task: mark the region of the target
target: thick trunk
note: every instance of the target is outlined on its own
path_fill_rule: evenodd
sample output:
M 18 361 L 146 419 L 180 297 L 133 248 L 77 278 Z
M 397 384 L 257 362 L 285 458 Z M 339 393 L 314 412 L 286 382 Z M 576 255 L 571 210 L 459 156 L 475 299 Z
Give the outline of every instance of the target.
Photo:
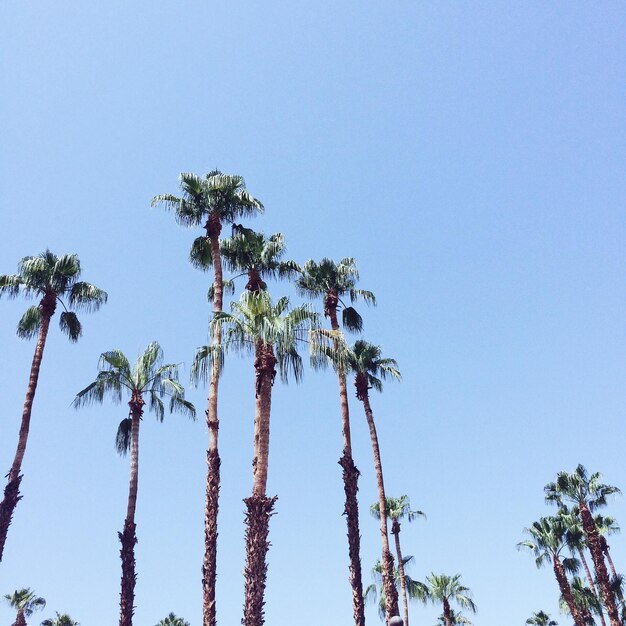
M 586 558 L 582 549 L 578 547 L 578 552 L 580 560 L 583 565 L 589 587 L 594 593 L 599 598 L 599 592 L 591 574 Z M 602 626 L 606 626 L 605 616 L 601 610 L 598 613 Z
M 357 496 L 359 471 L 354 463 L 352 455 L 350 422 L 348 398 L 345 372 L 338 370 L 338 376 L 343 442 L 343 454 L 339 462 L 342 470 L 345 498 L 344 513 L 346 517 L 349 554 L 349 581 L 351 586 L 353 598 L 353 613 L 355 626 L 364 626 L 365 622 L 362 574 L 360 555 L 360 539 L 358 501 Z M 337 294 L 330 294 L 325 299 L 325 314 L 330 317 L 331 328 L 336 331 L 340 329 L 337 318 Z M 338 341 L 335 341 L 335 349 L 338 350 Z
M 23 609 L 19 609 L 14 623 L 13 626 L 27 626 L 27 623 L 25 617 Z
M 553 555 L 553 569 L 562 595 L 567 605 L 576 626 L 586 626 L 583 616 L 574 599 L 570 585 L 567 578 L 563 564 L 560 561 L 557 556 Z
M 443 615 L 446 626 L 453 626 L 452 613 L 450 605 L 448 600 L 445 597 L 443 600 Z
M 615 596 L 611 588 L 610 581 L 604 558 L 601 537 L 587 504 L 584 500 L 579 503 L 579 509 L 583 528 L 596 573 L 596 577 L 602 594 L 602 598 L 608 614 L 611 626 L 621 626 Z
M 137 575 L 136 574 L 134 547 L 137 542 L 135 518 L 138 484 L 138 463 L 139 431 L 144 402 L 140 393 L 134 392 L 129 404 L 131 411 L 131 454 L 129 491 L 126 517 L 123 530 L 118 536 L 121 543 L 120 553 L 122 564 L 120 603 L 120 617 L 119 626 L 131 626 L 134 612 L 134 593 Z
M 245 286 L 245 289 L 251 292 L 256 293 L 266 289 L 267 285 L 263 280 L 257 268 L 252 268 L 247 271 L 248 276 L 248 280 Z
M 20 474 L 27 443 L 33 403 L 36 391 L 42 359 L 51 318 L 56 308 L 56 294 L 48 293 L 42 299 L 39 306 L 42 312 L 42 317 L 36 346 L 31 366 L 29 381 L 24 404 L 16 454 L 8 475 L 8 480 L 4 492 L 3 499 L 0 505 L 0 561 L 1 563 L 8 530 L 16 506 L 21 497 L 19 491 L 22 475 Z
M 363 404 L 369 429 L 373 452 L 375 471 L 377 480 L 380 520 L 380 531 L 382 547 L 382 567 L 383 589 L 386 600 L 386 616 L 387 622 L 394 616 L 398 615 L 398 596 L 394 578 L 394 560 L 389 547 L 387 520 L 386 499 L 384 485 L 382 465 L 376 428 L 367 392 L 367 379 L 364 386 L 362 378 L 357 375 L 357 393 Z
M 218 399 L 219 363 L 214 361 L 211 371 L 208 398 L 207 420 L 208 438 L 206 496 L 204 534 L 205 545 L 202 571 L 203 607 L 203 626 L 216 626 L 216 601 L 215 597 L 217 557 L 218 518 L 221 462 L 218 449 L 219 422 L 217 409 Z M 221 230 L 221 224 L 218 217 L 211 217 L 207 223 L 207 233 L 210 238 L 213 265 L 215 274 L 214 283 L 214 299 L 213 308 L 214 314 L 223 310 L 223 277 L 219 244 L 219 237 Z M 221 346 L 221 329 L 215 328 L 213 335 L 213 346 Z
M 400 544 L 400 533 L 401 527 L 398 520 L 394 519 L 392 523 L 392 529 L 391 531 L 394 536 L 395 542 L 396 554 L 398 561 L 398 569 L 400 577 L 400 583 L 403 603 L 404 617 L 404 626 L 409 626 L 408 606 L 408 602 L 406 586 L 406 582 L 403 559 Z
M 247 510 L 245 522 L 246 528 L 246 562 L 244 570 L 245 583 L 244 616 L 242 622 L 243 626 L 262 626 L 264 622 L 264 599 L 267 571 L 266 557 L 270 545 L 268 540 L 269 522 L 277 497 L 268 498 L 266 494 L 269 452 L 270 419 L 272 386 L 276 372 L 275 367 L 277 362 L 271 345 L 258 341 L 255 354 L 255 369 L 256 373 L 255 390 L 256 401 L 254 454 L 253 467 L 253 485 L 252 496 L 244 500 Z

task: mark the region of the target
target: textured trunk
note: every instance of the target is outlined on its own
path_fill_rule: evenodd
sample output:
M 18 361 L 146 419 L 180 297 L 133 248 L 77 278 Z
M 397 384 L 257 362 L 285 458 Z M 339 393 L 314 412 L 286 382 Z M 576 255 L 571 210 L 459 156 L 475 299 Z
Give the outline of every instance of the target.
M 214 362 L 211 369 L 208 398 L 207 420 L 208 438 L 206 495 L 204 537 L 205 545 L 202 570 L 203 608 L 203 626 L 216 626 L 216 603 L 215 594 L 216 580 L 218 523 L 220 479 L 220 470 L 221 462 L 218 449 L 219 422 L 217 409 L 218 401 L 219 363 Z M 214 299 L 213 308 L 214 314 L 223 310 L 223 277 L 219 244 L 219 236 L 221 232 L 221 223 L 218 216 L 211 215 L 206 225 L 207 235 L 210 239 L 214 275 Z M 213 335 L 213 346 L 221 346 L 221 329 L 215 328 Z
M 584 500 L 579 503 L 579 509 L 583 528 L 596 573 L 596 577 L 602 594 L 602 598 L 608 614 L 611 626 L 621 626 L 614 593 L 611 588 L 610 581 L 604 558 L 601 537 L 587 504 Z
M 375 471 L 377 480 L 380 520 L 380 531 L 382 546 L 382 567 L 383 589 L 386 600 L 386 614 L 387 624 L 393 616 L 399 615 L 398 608 L 398 596 L 394 578 L 394 560 L 389 547 L 387 520 L 386 499 L 384 485 L 382 465 L 376 428 L 373 415 L 369 401 L 367 377 L 361 374 L 357 374 L 356 384 L 357 390 L 357 397 L 362 401 L 369 429 L 373 452 Z
M 354 463 L 352 455 L 349 407 L 345 373 L 340 369 L 338 373 L 338 378 L 342 425 L 343 453 L 339 463 L 342 468 L 342 475 L 344 487 L 345 499 L 344 513 L 346 517 L 349 554 L 349 581 L 351 586 L 353 598 L 353 613 L 355 626 L 365 626 L 364 602 L 360 553 L 360 538 L 358 504 L 357 496 L 359 471 Z M 324 300 L 325 314 L 330 318 L 331 328 L 336 331 L 340 329 L 337 318 L 337 294 L 329 293 Z M 335 341 L 335 349 L 338 349 L 338 341 Z
M 453 626 L 452 611 L 448 600 L 445 597 L 443 600 L 443 615 L 446 626 Z
M 36 391 L 41 364 L 51 318 L 55 311 L 56 305 L 56 296 L 53 292 L 44 295 L 39 306 L 42 312 L 42 317 L 36 346 L 32 362 L 29 380 L 24 404 L 17 448 L 13 463 L 9 472 L 7 484 L 4 491 L 3 499 L 0 505 L 0 561 L 1 563 L 8 530 L 16 506 L 21 497 L 19 491 L 22 475 L 20 474 L 27 443 L 33 403 Z
M 406 586 L 406 582 L 403 559 L 400 544 L 400 533 L 401 527 L 398 520 L 394 519 L 392 523 L 392 529 L 391 531 L 394 536 L 395 542 L 396 554 L 398 561 L 398 569 L 400 577 L 400 583 L 403 603 L 404 617 L 404 626 L 409 626 L 408 606 L 408 602 Z
M 247 271 L 248 277 L 248 281 L 245 286 L 245 289 L 254 293 L 258 293 L 266 288 L 267 284 L 263 281 L 257 268 L 252 268 Z
M 143 411 L 144 402 L 140 393 L 134 391 L 129 405 L 131 412 L 131 457 L 129 490 L 127 512 L 123 530 L 118 536 L 121 543 L 120 553 L 122 564 L 120 603 L 120 617 L 119 626 L 131 626 L 134 612 L 134 593 L 136 581 L 136 575 L 134 547 L 137 542 L 135 518 L 138 484 L 138 455 L 140 422 Z
M 583 616 L 574 599 L 571 588 L 566 575 L 563 565 L 560 561 L 557 556 L 553 555 L 553 569 L 562 595 L 567 605 L 576 626 L 586 626 Z
M 578 548 L 579 557 L 585 571 L 586 576 L 589 587 L 599 599 L 599 592 L 589 569 L 587 561 L 583 551 L 581 548 Z M 598 613 L 602 626 L 606 626 L 606 622 L 602 611 L 601 609 Z
M 262 626 L 264 622 L 264 599 L 267 571 L 266 557 L 270 544 L 268 540 L 269 521 L 277 497 L 267 498 L 266 493 L 269 453 L 270 418 L 272 386 L 276 372 L 275 367 L 277 362 L 271 345 L 258 341 L 255 353 L 255 370 L 256 374 L 255 389 L 256 402 L 254 455 L 253 466 L 253 485 L 252 496 L 244 500 L 247 510 L 245 521 L 246 529 L 246 562 L 244 570 L 245 583 L 244 616 L 242 622 L 243 626 Z
M 14 623 L 13 626 L 27 626 L 27 623 L 25 617 L 23 609 L 19 609 Z

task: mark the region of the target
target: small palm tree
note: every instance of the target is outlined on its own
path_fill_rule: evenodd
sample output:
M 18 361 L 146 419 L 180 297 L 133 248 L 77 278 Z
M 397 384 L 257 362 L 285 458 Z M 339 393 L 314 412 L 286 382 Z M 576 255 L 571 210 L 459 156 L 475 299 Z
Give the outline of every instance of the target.
M 446 626 L 453 626 L 454 613 L 450 602 L 455 602 L 461 607 L 470 611 L 476 613 L 476 606 L 471 597 L 471 593 L 469 589 L 460 583 L 460 573 L 454 576 L 450 576 L 443 574 L 438 575 L 433 573 L 426 578 L 425 586 L 427 590 L 427 599 L 435 604 L 441 602 L 443 606 L 443 617 Z
M 610 580 L 604 559 L 603 545 L 602 538 L 593 517 L 593 512 L 599 508 L 606 506 L 608 496 L 621 493 L 617 487 L 601 483 L 601 474 L 597 472 L 590 476 L 584 466 L 579 464 L 572 474 L 564 471 L 558 473 L 555 481 L 548 484 L 544 489 L 547 502 L 555 503 L 561 506 L 567 502 L 574 504 L 578 509 L 584 532 L 586 536 L 586 542 L 590 552 L 604 604 L 607 610 L 611 626 L 620 626 L 620 619 L 615 594 L 611 587 Z
M 247 509 L 246 520 L 246 548 L 244 616 L 242 623 L 246 626 L 261 626 L 264 622 L 263 610 L 267 568 L 266 559 L 268 544 L 269 521 L 276 499 L 266 495 L 269 455 L 272 389 L 278 366 L 282 380 L 286 382 L 290 373 L 299 381 L 302 375 L 302 363 L 297 351 L 297 342 L 305 337 L 310 327 L 316 323 L 317 316 L 304 305 L 287 312 L 289 302 L 287 298 L 280 298 L 274 306 L 267 291 L 245 291 L 238 302 L 232 302 L 232 314 L 222 313 L 216 314 L 211 324 L 212 328 L 218 327 L 224 330 L 224 347 L 254 354 L 256 409 L 254 423 L 253 487 L 251 497 L 245 499 Z M 206 346 L 198 351 L 192 370 L 192 376 L 205 377 L 210 363 L 221 357 L 212 347 Z
M 337 263 L 325 257 L 320 263 L 310 260 L 303 265 L 301 276 L 296 280 L 296 287 L 299 293 L 312 299 L 322 298 L 325 317 L 329 318 L 332 332 L 339 333 L 338 308 L 342 309 L 342 319 L 344 328 L 349 331 L 360 331 L 362 327 L 362 318 L 354 308 L 346 305 L 343 299 L 349 296 L 352 302 L 361 297 L 366 303 L 375 304 L 375 297 L 371 292 L 355 288 L 359 278 L 355 260 L 351 258 L 345 258 Z M 345 497 L 344 511 L 346 518 L 349 555 L 349 577 L 353 595 L 353 611 L 355 626 L 365 626 L 362 574 L 360 555 L 360 538 L 358 501 L 357 497 L 359 472 L 353 460 L 349 408 L 345 369 L 338 357 L 342 342 L 339 337 L 333 337 L 327 348 L 333 353 L 330 360 L 334 363 L 338 379 L 342 426 L 343 450 L 339 463 L 342 468 L 342 475 Z
M 134 609 L 134 590 L 136 581 L 134 547 L 137 542 L 135 516 L 138 486 L 138 457 L 140 424 L 147 398 L 149 409 L 155 413 L 158 420 L 162 422 L 165 412 L 163 397 L 169 398 L 169 411 L 183 413 L 195 419 L 195 407 L 184 398 L 184 390 L 178 379 L 178 366 L 174 364 L 162 365 L 163 351 L 157 342 L 151 342 L 132 367 L 124 354 L 118 349 L 101 354 L 98 368 L 99 372 L 94 382 L 78 393 L 74 401 L 75 408 L 102 402 L 107 395 L 115 403 L 120 403 L 125 395 L 129 395 L 129 416 L 121 421 L 117 431 L 116 446 L 119 453 L 124 455 L 130 450 L 131 456 L 129 489 L 127 511 L 123 531 L 118 534 L 122 546 L 121 551 L 122 569 L 120 607 L 120 626 L 131 626 Z
M 41 626 L 80 626 L 79 622 L 74 620 L 67 614 L 60 614 L 56 611 L 56 615 L 54 618 L 45 620 L 41 622 Z
M 60 328 L 75 343 L 82 334 L 82 327 L 73 309 L 87 311 L 97 310 L 107 299 L 107 293 L 90 284 L 78 281 L 81 272 L 80 261 L 76 255 L 56 256 L 47 249 L 43 254 L 23 258 L 19 264 L 17 275 L 0 275 L 0 295 L 14 298 L 21 294 L 28 298 L 39 299 L 38 305 L 29 307 L 18 323 L 17 336 L 28 339 L 38 336 L 33 358 L 22 416 L 17 448 L 0 505 L 0 562 L 2 557 L 8 531 L 16 505 L 21 498 L 19 487 L 22 479 L 21 468 L 27 444 L 33 403 L 37 386 L 41 364 L 51 319 L 59 303 L 64 309 L 59 318 Z
M 450 623 L 454 626 L 472 626 L 473 622 L 472 622 L 460 612 L 455 611 L 451 608 L 449 617 Z M 436 626 L 446 626 L 447 622 L 445 617 L 443 614 L 438 617 Z
M 243 177 L 236 175 L 228 175 L 216 170 L 203 177 L 190 173 L 180 174 L 181 197 L 169 194 L 154 196 L 152 206 L 161 205 L 175 212 L 176 219 L 181 225 L 191 227 L 203 226 L 206 234 L 195 239 L 189 255 L 192 265 L 203 270 L 213 267 L 214 281 L 210 291 L 215 315 L 223 310 L 224 283 L 220 250 L 220 236 L 223 223 L 231 223 L 242 217 L 251 217 L 264 211 L 263 204 L 248 192 Z M 216 626 L 216 605 L 215 596 L 217 557 L 217 527 L 219 507 L 220 472 L 221 462 L 218 445 L 219 423 L 218 413 L 219 363 L 216 359 L 211 370 L 208 397 L 208 406 L 206 415 L 208 434 L 205 519 L 205 542 L 202 572 L 203 604 L 203 626 Z M 221 344 L 220 328 L 215 326 L 212 341 L 215 349 L 219 351 Z
M 540 611 L 534 613 L 531 617 L 527 619 L 525 623 L 530 626 L 558 626 L 558 622 L 550 618 L 550 615 L 545 612 L 540 610 Z
M 173 613 L 170 613 L 167 617 L 163 619 L 157 624 L 154 626 L 190 626 L 190 623 L 182 618 L 178 617 Z
M 16 619 L 13 626 L 26 626 L 26 617 L 30 617 L 36 610 L 41 610 L 45 607 L 46 603 L 45 599 L 36 595 L 30 588 L 24 588 L 19 590 L 15 590 L 12 594 L 8 594 L 4 596 L 5 601 L 9 604 L 9 606 L 17 611 Z
M 401 520 L 406 518 L 409 522 L 413 521 L 419 517 L 426 517 L 422 511 L 414 511 L 410 509 L 410 504 L 408 496 L 404 495 L 399 498 L 386 497 L 386 509 L 388 518 L 392 521 L 392 527 L 391 532 L 394 536 L 398 566 L 400 586 L 403 600 L 404 616 L 404 626 L 409 626 L 407 587 L 404 569 L 404 561 L 401 550 L 400 541 Z M 380 519 L 380 504 L 376 503 L 370 507 L 371 512 L 376 519 Z

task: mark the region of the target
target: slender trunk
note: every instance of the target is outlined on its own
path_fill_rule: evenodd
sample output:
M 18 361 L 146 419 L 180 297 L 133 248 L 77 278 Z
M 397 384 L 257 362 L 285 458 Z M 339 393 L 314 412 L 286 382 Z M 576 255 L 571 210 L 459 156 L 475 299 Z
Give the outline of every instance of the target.
M 403 603 L 404 615 L 404 626 L 409 626 L 408 603 L 404 566 L 400 544 L 400 531 L 401 529 L 400 522 L 395 518 L 392 523 L 392 528 L 391 532 L 394 536 L 395 542 L 396 554 L 398 561 L 398 569 L 400 577 L 400 583 Z
M 612 590 L 604 558 L 602 547 L 601 537 L 587 504 L 585 501 L 580 501 L 579 506 L 580 516 L 587 540 L 587 544 L 593 561 L 599 586 L 602 594 L 602 598 L 608 614 L 611 626 L 621 626 L 614 594 Z
M 272 387 L 276 372 L 275 367 L 277 362 L 271 345 L 259 341 L 256 346 L 254 367 L 256 372 L 255 391 L 256 403 L 255 426 L 255 445 L 253 465 L 253 484 L 252 495 L 244 500 L 247 510 L 245 521 L 246 529 L 246 562 L 244 570 L 245 584 L 244 613 L 242 624 L 246 626 L 262 626 L 264 622 L 264 600 L 267 572 L 266 558 L 269 547 L 268 535 L 269 531 L 269 520 L 272 515 L 276 497 L 268 498 L 266 492 L 269 455 L 269 442 Z
M 138 455 L 140 422 L 143 411 L 144 402 L 140 393 L 134 391 L 129 405 L 131 412 L 131 455 L 129 491 L 127 509 L 127 513 L 122 533 L 117 533 L 121 543 L 120 553 L 122 564 L 120 603 L 120 617 L 119 626 L 131 626 L 134 612 L 134 593 L 137 575 L 136 576 L 134 547 L 137 542 L 135 518 L 138 484 Z
M 553 555 L 553 569 L 562 595 L 567 605 L 576 626 L 586 626 L 584 619 L 579 608 L 574 599 L 570 585 L 566 575 L 565 570 L 563 565 L 556 555 Z
M 599 592 L 589 569 L 587 561 L 583 551 L 581 548 L 578 548 L 578 553 L 582 564 L 585 571 L 586 576 L 589 587 L 599 599 Z M 606 625 L 605 617 L 600 607 L 598 615 L 603 626 L 607 626 Z
M 205 547 L 202 570 L 203 608 L 203 626 L 216 626 L 216 607 L 215 590 L 216 584 L 218 521 L 221 459 L 219 455 L 218 446 L 219 423 L 217 407 L 218 403 L 219 364 L 214 358 L 210 376 L 208 399 L 207 420 L 208 437 L 206 495 L 204 534 Z M 214 270 L 214 299 L 213 308 L 214 314 L 223 311 L 223 277 L 219 244 L 219 236 L 221 232 L 221 224 L 218 216 L 210 215 L 206 228 L 211 244 L 212 259 Z M 221 346 L 221 329 L 216 327 L 213 333 L 213 347 Z
M 600 535 L 600 543 L 602 551 L 608 562 L 612 573 L 613 579 L 616 580 L 618 575 L 611 557 L 608 543 L 606 539 L 603 535 Z M 620 602 L 621 606 L 622 616 L 622 622 L 626 621 L 625 619 L 626 611 L 623 594 L 619 586 L 616 590 L 615 594 Z
M 349 555 L 349 581 L 351 586 L 353 599 L 353 613 L 355 626 L 365 626 L 364 601 L 360 552 L 360 539 L 358 501 L 357 496 L 359 471 L 353 462 L 348 397 L 345 372 L 339 369 L 338 376 L 343 444 L 343 454 L 339 461 L 342 470 L 345 498 L 344 514 L 346 518 Z M 325 299 L 325 314 L 330 317 L 331 327 L 335 331 L 339 330 L 339 326 L 336 313 L 337 307 L 337 294 L 329 294 L 334 296 L 334 307 L 328 296 Z M 338 341 L 335 341 L 335 349 L 338 350 Z
M 357 389 L 357 397 L 362 401 L 369 429 L 373 452 L 378 491 L 380 520 L 380 530 L 382 546 L 382 569 L 383 589 L 386 600 L 386 615 L 387 623 L 393 617 L 398 615 L 398 596 L 394 578 L 394 560 L 389 548 L 386 501 L 382 465 L 376 428 L 373 415 L 369 401 L 367 377 L 357 373 L 356 385 Z
M 452 613 L 450 605 L 448 600 L 445 597 L 443 600 L 443 615 L 446 626 L 453 626 Z
M 56 305 L 56 293 L 46 293 L 42 299 L 39 306 L 42 312 L 42 317 L 36 346 L 32 362 L 29 380 L 23 410 L 17 448 L 13 463 L 7 476 L 8 480 L 4 492 L 3 499 L 0 505 L 0 561 L 1 563 L 8 530 L 16 505 L 22 497 L 19 491 L 22 475 L 20 474 L 27 443 L 33 403 L 36 391 L 42 359 L 51 318 L 55 311 Z

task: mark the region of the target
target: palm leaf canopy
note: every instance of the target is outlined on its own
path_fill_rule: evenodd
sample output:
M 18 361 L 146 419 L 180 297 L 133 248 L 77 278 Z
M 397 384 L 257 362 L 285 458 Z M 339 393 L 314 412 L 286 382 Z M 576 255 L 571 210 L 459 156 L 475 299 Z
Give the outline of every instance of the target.
M 98 365 L 99 371 L 95 380 L 78 393 L 73 403 L 74 408 L 102 403 L 106 397 L 118 405 L 125 398 L 131 399 L 144 398 L 149 408 L 156 416 L 159 421 L 163 420 L 165 412 L 164 398 L 168 401 L 169 411 L 185 414 L 194 419 L 196 415 L 195 406 L 185 399 L 184 389 L 178 379 L 178 364 L 162 364 L 163 352 L 158 342 L 151 342 L 132 366 L 122 351 L 114 350 L 102 353 Z M 116 446 L 120 452 L 125 452 L 130 441 L 129 424 L 123 419 L 117 434 Z
M 22 588 L 4 596 L 5 601 L 15 610 L 22 610 L 25 616 L 30 616 L 36 610 L 44 609 L 46 603 L 45 599 L 36 595 L 34 591 L 29 588 Z
M 351 350 L 347 355 L 347 366 L 356 374 L 365 374 L 371 387 L 378 391 L 382 391 L 382 381 L 389 379 L 401 380 L 401 376 L 400 372 L 397 368 L 397 363 L 394 359 L 382 357 L 382 352 L 380 347 L 363 340 L 357 340 Z
M 18 274 L 0 276 L 0 296 L 5 295 L 10 298 L 14 298 L 21 294 L 28 298 L 37 298 L 41 300 L 46 297 L 62 304 L 64 310 L 60 317 L 60 328 L 73 341 L 77 341 L 83 331 L 75 313 L 69 309 L 90 312 L 99 309 L 107 300 L 107 293 L 89 283 L 77 281 L 81 273 L 80 262 L 76 254 L 56 255 L 49 250 L 35 256 L 24 257 L 18 265 Z M 18 324 L 17 335 L 23 338 L 32 338 L 38 333 L 42 320 L 42 303 L 27 309 Z
M 558 626 L 558 623 L 550 618 L 550 615 L 545 612 L 540 610 L 540 611 L 534 613 L 531 617 L 526 620 L 526 624 L 533 626 Z
M 183 619 L 184 618 L 177 617 L 174 613 L 170 613 L 167 617 L 161 620 L 156 626 L 190 626 L 189 622 Z
M 60 614 L 56 611 L 56 615 L 54 618 L 45 620 L 41 622 L 41 626 L 80 626 L 79 622 L 74 620 L 67 614 Z
M 406 518 L 409 522 L 413 521 L 419 517 L 426 517 L 422 511 L 415 511 L 411 510 L 408 495 L 404 495 L 399 498 L 387 497 L 385 500 L 387 516 L 390 519 L 399 521 Z M 380 519 L 380 503 L 378 502 L 370 506 L 370 512 L 376 519 Z
M 607 505 L 607 496 L 621 493 L 619 488 L 601 482 L 602 475 L 598 472 L 589 475 L 585 467 L 580 463 L 572 473 L 563 471 L 558 473 L 555 481 L 550 483 L 544 488 L 546 501 L 560 505 L 567 501 L 577 504 L 586 503 L 591 511 Z
M 471 593 L 468 587 L 464 586 L 460 582 L 461 575 L 450 576 L 443 574 L 437 574 L 431 573 L 426 579 L 426 586 L 428 590 L 428 599 L 434 603 L 442 602 L 445 600 L 449 602 L 453 601 L 463 608 L 476 613 L 476 606 L 471 597 Z
M 318 316 L 306 304 L 289 310 L 289 299 L 283 296 L 274 305 L 268 292 L 262 291 L 257 293 L 246 291 L 241 296 L 238 302 L 231 303 L 231 313 L 220 312 L 215 314 L 210 326 L 211 334 L 217 326 L 223 330 L 223 351 L 235 350 L 253 354 L 259 344 L 271 345 L 274 350 L 281 378 L 285 383 L 291 373 L 297 381 L 302 377 L 302 362 L 297 349 L 299 343 L 306 340 L 309 330 L 317 324 Z M 211 346 L 204 346 L 197 351 L 192 370 L 192 380 L 206 380 L 210 364 L 217 360 L 223 365 L 222 349 Z
M 526 549 L 533 553 L 535 557 L 535 563 L 538 568 L 542 567 L 545 563 L 550 563 L 553 557 L 560 557 L 562 551 L 567 546 L 566 535 L 568 526 L 567 519 L 563 516 L 557 516 L 555 517 L 543 517 L 533 523 L 530 528 L 525 528 L 524 532 L 530 536 L 530 539 L 522 541 L 517 544 L 518 549 Z M 565 558 L 563 561 L 565 568 L 572 573 L 576 572 L 578 568 L 578 560 Z

